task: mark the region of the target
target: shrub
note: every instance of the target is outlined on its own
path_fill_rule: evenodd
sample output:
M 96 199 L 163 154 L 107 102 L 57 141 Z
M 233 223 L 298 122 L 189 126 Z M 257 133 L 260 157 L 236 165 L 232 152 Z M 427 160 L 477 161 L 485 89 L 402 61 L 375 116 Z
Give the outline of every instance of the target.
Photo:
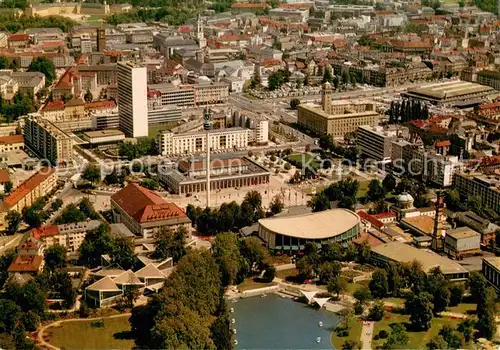
M 382 330 L 378 333 L 378 337 L 381 339 L 384 339 L 388 337 L 388 332 L 386 330 Z

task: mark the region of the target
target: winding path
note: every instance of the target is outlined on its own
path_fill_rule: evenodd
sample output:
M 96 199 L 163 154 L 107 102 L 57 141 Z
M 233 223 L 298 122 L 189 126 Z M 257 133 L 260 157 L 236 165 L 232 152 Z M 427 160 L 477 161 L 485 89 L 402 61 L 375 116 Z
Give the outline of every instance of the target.
M 37 339 L 41 346 L 47 349 L 60 350 L 60 348 L 58 348 L 49 343 L 44 340 L 43 336 L 46 330 L 51 327 L 55 327 L 59 326 L 63 323 L 70 322 L 75 322 L 92 321 L 110 319 L 128 316 L 131 316 L 131 313 L 125 313 L 121 314 L 103 317 L 86 318 L 72 319 L 68 319 L 56 321 L 42 326 L 38 332 Z

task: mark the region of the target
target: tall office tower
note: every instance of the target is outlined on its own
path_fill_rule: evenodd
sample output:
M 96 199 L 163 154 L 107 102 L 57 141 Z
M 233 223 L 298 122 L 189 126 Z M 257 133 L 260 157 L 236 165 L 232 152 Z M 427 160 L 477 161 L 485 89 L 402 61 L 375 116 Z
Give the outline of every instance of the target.
M 148 136 L 148 123 L 147 92 L 147 71 L 146 67 L 138 65 L 132 62 L 118 62 L 118 103 L 119 125 L 121 130 L 129 137 L 143 137 Z
M 104 51 L 106 48 L 106 36 L 105 29 L 101 28 L 98 28 L 97 31 L 97 50 L 100 52 L 104 52 Z

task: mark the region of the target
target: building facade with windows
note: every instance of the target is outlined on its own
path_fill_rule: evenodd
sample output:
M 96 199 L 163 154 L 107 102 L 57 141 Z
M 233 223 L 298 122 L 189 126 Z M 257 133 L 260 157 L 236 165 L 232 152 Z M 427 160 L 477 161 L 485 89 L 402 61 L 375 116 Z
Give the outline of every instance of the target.
M 454 174 L 453 181 L 453 185 L 460 193 L 462 195 L 468 198 L 476 195 L 482 199 L 482 205 L 490 208 L 498 212 L 500 211 L 500 175 L 468 174 L 460 172 Z

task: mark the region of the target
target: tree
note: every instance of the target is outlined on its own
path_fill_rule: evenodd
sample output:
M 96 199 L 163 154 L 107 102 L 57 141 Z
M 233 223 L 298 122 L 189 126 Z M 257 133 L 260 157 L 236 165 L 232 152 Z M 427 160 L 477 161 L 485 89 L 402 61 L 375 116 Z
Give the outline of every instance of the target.
M 284 204 L 282 200 L 280 195 L 276 195 L 271 202 L 269 208 L 270 212 L 274 215 L 275 215 L 281 212 L 284 208 Z
M 372 299 L 372 296 L 370 291 L 367 287 L 363 286 L 355 291 L 353 295 L 356 300 L 363 304 Z
M 1 57 L 0 55 L 0 69 L 8 69 L 10 66 L 10 62 L 7 57 L 2 55 Z
M 87 90 L 84 96 L 84 100 L 87 102 L 92 102 L 93 100 L 93 96 L 90 90 L 87 89 Z
M 6 333 L 0 333 L 0 348 L 5 349 L 14 349 L 16 348 L 16 344 L 12 336 Z
M 251 270 L 256 269 L 260 271 L 265 267 L 265 261 L 268 257 L 269 253 L 267 249 L 263 246 L 260 240 L 256 237 L 249 237 L 241 240 L 240 251 L 241 255 L 245 258 Z
M 314 196 L 307 205 L 311 207 L 313 212 L 318 212 L 326 210 L 331 209 L 331 205 L 330 200 L 323 191 Z
M 158 182 L 156 179 L 146 178 L 142 180 L 140 184 L 141 186 L 151 190 L 156 190 L 158 187 Z
M 476 328 L 481 336 L 491 340 L 495 336 L 497 327 L 495 319 L 496 307 L 496 294 L 495 290 L 491 286 L 481 290 L 478 301 L 476 312 L 478 316 L 478 320 L 476 324 Z
M 471 295 L 475 300 L 478 304 L 483 300 L 481 298 L 486 294 L 486 290 L 488 286 L 488 282 L 484 276 L 480 273 L 475 271 L 470 273 L 468 281 L 468 285 L 470 292 Z
M 338 205 L 339 208 L 343 208 L 348 209 L 352 211 L 354 210 L 354 207 L 356 203 L 356 199 L 354 197 L 348 196 L 344 196 L 346 197 L 343 197 L 339 200 Z
M 8 224 L 7 227 L 7 231 L 12 234 L 16 233 L 19 228 L 21 221 L 22 216 L 21 215 L 18 211 L 12 210 L 7 213 L 7 214 L 5 218 Z
M 323 84 L 329 82 L 327 83 L 331 83 L 333 82 L 333 78 L 331 70 L 327 68 L 325 68 L 322 81 Z
M 5 299 L 0 299 L 0 333 L 11 333 L 17 326 L 22 314 L 20 306 L 19 306 L 13 301 Z
M 433 311 L 435 315 L 439 314 L 440 312 L 445 311 L 450 301 L 450 291 L 446 284 L 441 284 L 436 290 L 434 293 L 433 303 L 434 305 Z
M 46 250 L 44 255 L 45 265 L 48 269 L 52 271 L 56 269 L 66 267 L 66 248 L 60 244 L 56 244 L 51 246 Z
M 276 273 L 276 268 L 273 266 L 269 266 L 265 271 L 263 275 L 263 281 L 269 283 L 273 281 L 275 277 Z
M 104 254 L 110 254 L 114 248 L 114 242 L 110 233 L 110 229 L 109 225 L 102 224 L 95 229 L 88 232 L 79 249 L 80 253 L 79 259 L 80 263 L 88 267 L 93 268 L 101 265 L 101 256 Z
M 64 203 L 63 203 L 62 199 L 58 198 L 56 198 L 56 199 L 51 205 L 51 209 L 54 211 L 56 211 L 60 209 Z
M 391 325 L 391 332 L 383 346 L 384 349 L 396 349 L 405 348 L 409 340 L 409 338 L 405 328 L 402 324 L 396 323 Z
M 444 192 L 444 200 L 446 204 L 446 207 L 454 211 L 459 210 L 461 205 L 460 195 L 458 191 L 456 189 L 452 189 Z
M 380 182 L 378 179 L 374 179 L 370 181 L 369 185 L 369 189 L 367 194 L 369 199 L 373 201 L 376 201 L 384 199 L 385 195 L 385 191 Z
M 416 330 L 421 331 L 425 331 L 430 328 L 433 315 L 433 309 L 431 301 L 432 296 L 427 293 L 423 292 L 418 295 L 413 294 L 408 297 L 405 303 L 405 308 L 410 314 L 410 320 L 412 327 Z
M 63 224 L 80 222 L 85 220 L 86 218 L 85 214 L 73 203 L 70 203 L 63 209 L 60 215 L 56 218 L 55 223 L 58 224 Z
M 398 295 L 401 287 L 402 285 L 402 279 L 400 271 L 400 265 L 395 263 L 389 263 L 386 267 L 387 274 L 388 280 L 388 288 L 389 292 L 393 295 Z
M 372 295 L 376 298 L 382 298 L 387 296 L 389 288 L 388 283 L 387 274 L 385 270 L 380 269 L 376 271 L 372 274 L 372 278 L 369 284 L 369 288 Z
M 382 185 L 386 193 L 387 192 L 391 192 L 396 188 L 397 182 L 395 177 L 391 174 L 387 174 L 383 181 L 382 180 Z
M 83 213 L 86 218 L 93 220 L 99 219 L 99 216 L 96 212 L 93 205 L 87 197 L 84 197 L 80 202 L 78 206 L 79 210 Z
M 460 323 L 457 328 L 457 331 L 463 334 L 465 342 L 469 343 L 468 342 L 473 339 L 473 337 L 475 330 L 475 322 L 472 318 L 467 318 Z
M 359 341 L 351 340 L 346 340 L 342 345 L 342 350 L 360 350 L 362 349 L 362 345 Z
M 30 228 L 33 228 L 40 227 L 47 216 L 48 215 L 46 213 L 36 208 L 30 207 L 28 208 L 24 208 L 23 211 L 23 218 L 24 222 L 30 226 Z
M 454 328 L 449 325 L 443 325 L 439 332 L 439 335 L 443 337 L 444 341 L 448 344 L 447 348 L 455 349 L 459 349 L 463 347 L 464 340 L 464 336 L 456 331 Z
M 226 286 L 229 285 L 240 283 L 249 271 L 249 266 L 246 260 L 240 253 L 240 243 L 236 234 L 230 233 L 222 233 L 217 235 L 212 247 L 213 255 L 218 265 L 221 276 L 222 285 Z
M 230 328 L 230 324 L 229 313 L 228 313 L 226 300 L 222 296 L 221 298 L 217 318 L 211 326 L 210 328 L 211 332 L 211 337 L 214 343 L 216 349 L 232 349 L 233 345 L 231 341 L 232 337 Z
M 40 287 L 36 281 L 32 280 L 22 286 L 19 286 L 15 284 L 8 284 L 6 291 L 7 298 L 11 300 L 21 307 L 21 310 L 24 312 L 32 311 L 39 315 L 44 315 L 46 307 L 46 294 Z
M 113 248 L 109 254 L 112 262 L 117 264 L 124 269 L 130 269 L 134 267 L 136 263 L 136 257 L 134 251 L 134 245 L 132 240 L 128 238 L 124 237 L 119 237 L 114 239 L 112 244 Z
M 330 242 L 322 244 L 321 249 L 321 257 L 326 261 L 342 261 L 344 258 L 344 250 L 340 243 L 336 242 Z
M 297 108 L 300 104 L 300 100 L 296 98 L 290 100 L 290 107 L 292 110 L 296 110 Z
M 429 350 L 448 349 L 448 345 L 441 335 L 437 335 L 433 337 L 432 337 L 426 345 L 426 348 Z
M 340 275 L 342 266 L 339 262 L 335 261 L 333 262 L 325 262 L 320 265 L 318 269 L 318 276 L 320 281 L 326 284 L 332 279 Z
M 172 257 L 175 264 L 186 254 L 185 243 L 185 238 L 187 233 L 185 227 L 180 227 L 175 231 L 164 228 L 155 233 L 154 237 L 155 243 L 155 250 L 153 256 L 158 259 L 166 259 Z
M 45 76 L 46 86 L 50 86 L 56 77 L 56 71 L 54 63 L 48 58 L 44 56 L 41 56 L 34 58 L 28 68 L 28 71 L 33 72 L 42 72 Z
M 385 314 L 384 303 L 380 301 L 375 303 L 374 304 L 370 309 L 369 311 L 368 318 L 372 321 L 379 321 L 383 319 Z
M 98 183 L 101 179 L 101 174 L 100 169 L 97 165 L 89 164 L 84 170 L 81 177 L 86 180 L 92 183 L 93 184 Z
M 329 293 L 336 293 L 337 298 L 338 298 L 341 292 L 345 290 L 346 286 L 345 282 L 344 281 L 340 276 L 336 276 L 336 277 L 332 279 L 328 282 L 327 289 Z
M 71 279 L 69 275 L 66 270 L 60 269 L 52 273 L 50 280 L 51 285 L 54 292 L 56 292 L 59 297 L 64 300 L 64 306 L 69 309 L 74 305 L 76 297 L 76 292 L 73 288 Z
M 10 181 L 9 181 L 4 184 L 4 192 L 5 194 L 9 194 L 11 191 L 13 187 L 13 183 Z

